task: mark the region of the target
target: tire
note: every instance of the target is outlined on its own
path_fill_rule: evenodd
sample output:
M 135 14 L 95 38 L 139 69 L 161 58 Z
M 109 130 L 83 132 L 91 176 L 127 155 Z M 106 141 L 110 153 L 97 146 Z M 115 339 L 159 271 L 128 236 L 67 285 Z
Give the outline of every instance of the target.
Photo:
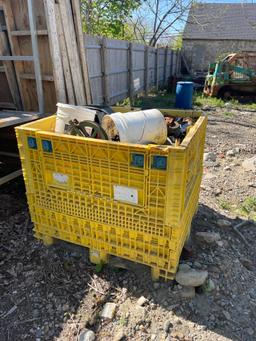
M 234 96 L 233 92 L 231 91 L 233 90 L 228 87 L 224 87 L 220 89 L 218 93 L 217 97 L 223 99 L 223 100 L 227 101 L 231 100 Z

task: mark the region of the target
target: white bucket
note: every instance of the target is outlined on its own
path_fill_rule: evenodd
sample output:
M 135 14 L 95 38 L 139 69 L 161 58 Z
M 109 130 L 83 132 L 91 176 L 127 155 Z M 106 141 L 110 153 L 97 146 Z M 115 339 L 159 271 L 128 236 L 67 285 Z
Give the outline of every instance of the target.
M 94 121 L 95 117 L 96 111 L 80 106 L 70 105 L 68 105 L 70 104 L 57 103 L 57 115 L 55 128 L 55 132 L 58 133 L 64 133 L 65 131 L 65 125 L 69 123 L 69 121 L 75 119 L 79 122 L 86 120 Z
M 115 113 L 110 115 L 106 115 L 103 117 L 102 124 L 103 129 L 105 130 L 110 140 L 115 138 L 116 135 L 119 135 L 120 142 L 136 143 L 143 144 L 153 143 L 158 144 L 165 144 L 167 137 L 167 128 L 165 120 L 163 114 L 159 110 L 155 109 L 149 109 L 151 110 L 138 111 L 123 113 Z

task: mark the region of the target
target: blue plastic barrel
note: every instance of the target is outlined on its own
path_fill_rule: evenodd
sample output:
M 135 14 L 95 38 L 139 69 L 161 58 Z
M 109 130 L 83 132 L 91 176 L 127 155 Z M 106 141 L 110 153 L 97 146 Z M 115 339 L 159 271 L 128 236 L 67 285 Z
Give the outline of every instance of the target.
M 193 82 L 185 81 L 181 81 L 177 83 L 176 88 L 176 101 L 175 106 L 176 108 L 187 109 L 192 109 L 193 95 Z

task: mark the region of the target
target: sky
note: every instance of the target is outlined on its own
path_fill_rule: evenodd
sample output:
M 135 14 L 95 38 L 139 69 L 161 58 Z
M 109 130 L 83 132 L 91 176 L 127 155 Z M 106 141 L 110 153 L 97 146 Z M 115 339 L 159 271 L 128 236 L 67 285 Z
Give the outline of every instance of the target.
M 182 21 L 177 21 L 172 27 L 167 30 L 166 30 L 159 42 L 160 44 L 164 44 L 167 43 L 168 45 L 168 40 L 172 39 L 173 36 L 177 36 L 179 33 L 183 31 L 185 24 L 186 20 L 186 16 L 184 16 Z M 146 21 L 146 26 L 148 27 L 147 32 L 151 28 L 153 29 L 154 16 L 152 12 L 149 10 L 147 4 L 145 8 L 141 7 L 140 11 L 138 11 L 138 16 L 142 15 L 144 26 Z M 196 2 L 203 3 L 238 3 L 236 4 L 243 3 L 256 3 L 256 0 L 245 1 L 243 0 L 214 0 L 216 1 L 210 0 L 200 0 Z M 168 8 L 170 5 L 175 0 L 160 0 L 160 4 L 167 7 L 163 7 L 163 13 L 165 13 L 165 8 Z M 167 25 L 168 23 L 172 21 L 172 17 L 168 17 L 165 24 Z M 183 0 L 183 4 L 190 3 L 191 0 Z M 146 36 L 150 37 L 153 34 L 149 31 Z M 154 4 L 155 0 L 147 0 Z
M 201 1 L 199 2 L 206 3 L 252 3 L 256 2 L 256 1 L 252 0 L 248 1 L 234 0 L 219 0 L 215 1 Z

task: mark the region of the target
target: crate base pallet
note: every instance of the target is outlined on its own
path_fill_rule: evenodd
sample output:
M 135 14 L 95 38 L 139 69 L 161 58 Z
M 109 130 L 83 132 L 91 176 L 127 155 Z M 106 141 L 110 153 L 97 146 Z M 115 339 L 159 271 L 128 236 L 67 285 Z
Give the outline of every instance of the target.
M 115 256 L 123 258 L 150 266 L 152 270 L 152 279 L 157 280 L 160 276 L 165 279 L 173 279 L 175 274 L 182 247 L 181 246 L 189 233 L 190 229 L 190 221 L 183 231 L 183 235 L 173 229 L 173 238 L 156 237 L 148 234 L 133 231 L 98 223 L 40 208 L 34 207 L 32 217 L 34 224 L 34 229 L 35 237 L 42 240 L 47 245 L 51 245 L 56 238 L 62 240 L 89 248 L 91 262 L 97 264 L 108 263 L 108 256 Z
M 56 116 L 48 117 L 16 128 L 16 132 L 31 217 L 34 224 L 35 236 L 48 244 L 55 239 L 60 239 L 89 248 L 91 260 L 95 263 L 107 262 L 109 254 L 151 266 L 153 278 L 173 279 L 179 262 L 179 258 L 186 239 L 189 235 L 192 218 L 197 208 L 202 172 L 202 163 L 207 119 L 196 112 L 186 112 L 178 110 L 162 109 L 164 115 L 175 117 L 193 116 L 194 122 L 181 144 L 177 146 L 139 145 L 93 139 L 54 133 Z

